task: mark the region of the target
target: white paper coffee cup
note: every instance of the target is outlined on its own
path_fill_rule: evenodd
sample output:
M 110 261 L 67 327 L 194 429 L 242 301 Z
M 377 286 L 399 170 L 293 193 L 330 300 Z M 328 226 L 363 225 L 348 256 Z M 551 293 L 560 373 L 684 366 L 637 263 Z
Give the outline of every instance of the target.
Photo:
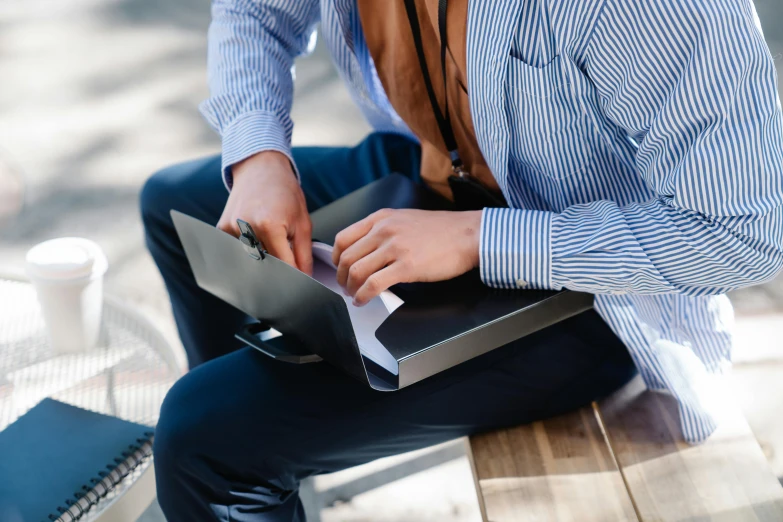
M 64 353 L 73 353 L 90 349 L 96 346 L 100 332 L 103 298 L 103 277 L 108 267 L 107 258 L 99 246 L 92 241 L 83 238 L 65 237 L 42 242 L 29 250 L 26 257 L 26 272 L 35 288 L 53 351 Z

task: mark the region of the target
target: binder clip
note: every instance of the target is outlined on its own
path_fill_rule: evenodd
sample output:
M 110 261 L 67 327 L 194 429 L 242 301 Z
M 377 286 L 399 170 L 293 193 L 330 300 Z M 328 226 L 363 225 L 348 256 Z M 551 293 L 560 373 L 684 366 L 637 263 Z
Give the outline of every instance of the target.
M 254 259 L 259 260 L 265 259 L 266 251 L 263 244 L 257 238 L 250 224 L 243 220 L 237 218 L 237 223 L 240 230 L 240 234 L 239 239 L 244 249 L 249 256 Z

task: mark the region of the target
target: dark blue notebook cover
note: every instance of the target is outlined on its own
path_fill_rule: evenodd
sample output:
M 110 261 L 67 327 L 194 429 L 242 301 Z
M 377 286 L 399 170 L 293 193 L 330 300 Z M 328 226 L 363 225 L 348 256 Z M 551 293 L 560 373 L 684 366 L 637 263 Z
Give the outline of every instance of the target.
M 91 478 L 100 479 L 99 472 L 105 473 L 117 465 L 115 459 L 125 460 L 131 446 L 135 448 L 150 438 L 151 428 L 112 417 L 95 413 L 50 399 L 45 399 L 0 433 L 0 522 L 48 522 L 50 513 L 59 516 L 57 506 L 66 507 L 66 498 L 75 501 L 74 493 L 84 494 L 83 485 L 92 488 Z

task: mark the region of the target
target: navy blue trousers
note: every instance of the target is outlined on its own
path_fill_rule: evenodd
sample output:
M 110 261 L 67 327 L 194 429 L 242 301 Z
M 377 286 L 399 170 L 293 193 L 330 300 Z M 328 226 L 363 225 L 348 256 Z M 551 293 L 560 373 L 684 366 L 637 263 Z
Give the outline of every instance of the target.
M 232 335 L 249 318 L 197 287 L 168 213 L 172 208 L 216 224 L 228 196 L 220 178 L 220 157 L 173 166 L 154 175 L 143 188 L 141 206 L 148 246 L 168 288 L 177 324 L 192 370 L 175 384 L 163 403 L 154 448 L 159 503 L 170 522 L 203 520 L 275 522 L 304 521 L 304 513 L 297 494 L 299 481 L 311 475 L 340 470 L 379 458 L 433 445 L 476 432 L 525 423 L 577 408 L 618 388 L 636 373 L 626 349 L 595 312 L 589 311 L 396 392 L 376 392 L 326 363 L 295 365 L 276 361 L 235 341 Z M 420 154 L 418 146 L 400 137 L 374 134 L 354 148 L 298 148 L 293 151 L 310 211 L 391 172 L 399 172 L 417 179 Z

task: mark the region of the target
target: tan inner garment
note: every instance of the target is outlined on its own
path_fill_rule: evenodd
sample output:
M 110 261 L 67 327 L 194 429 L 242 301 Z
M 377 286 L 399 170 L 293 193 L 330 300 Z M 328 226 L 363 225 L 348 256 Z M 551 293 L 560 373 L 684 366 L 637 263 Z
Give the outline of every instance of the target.
M 444 196 L 452 198 L 447 179 L 452 174 L 451 162 L 428 97 L 404 3 L 399 1 L 358 0 L 358 8 L 367 45 L 390 103 L 400 117 L 420 140 L 422 145 L 421 176 L 428 185 Z M 467 171 L 486 187 L 499 193 L 499 188 L 479 149 L 470 112 L 468 93 L 466 59 L 466 32 L 468 0 L 450 0 L 447 15 L 447 35 L 446 86 L 448 90 L 449 112 L 460 155 Z M 437 15 L 438 0 L 415 0 L 421 29 L 423 46 L 432 83 L 442 111 L 444 107 L 444 90 L 440 59 L 440 40 Z

